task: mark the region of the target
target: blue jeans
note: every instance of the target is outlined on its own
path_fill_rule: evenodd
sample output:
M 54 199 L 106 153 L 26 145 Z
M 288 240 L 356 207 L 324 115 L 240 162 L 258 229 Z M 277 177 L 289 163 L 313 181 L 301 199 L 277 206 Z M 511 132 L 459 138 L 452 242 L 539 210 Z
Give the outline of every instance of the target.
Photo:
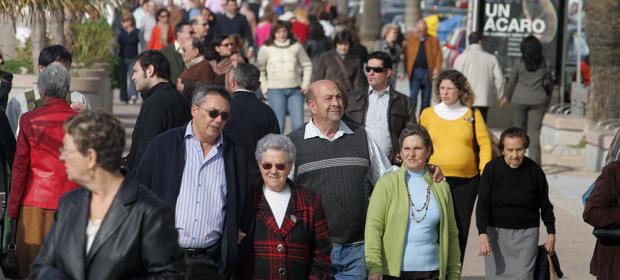
M 304 101 L 304 97 L 299 88 L 284 88 L 280 89 L 268 89 L 267 94 L 269 104 L 277 117 L 280 128 L 280 132 L 284 135 L 285 127 L 285 118 L 288 111 L 291 118 L 291 127 L 293 131 L 302 126 L 304 119 L 304 109 L 303 105 Z
M 135 57 L 132 59 L 124 59 L 125 66 L 127 67 L 127 94 L 129 99 L 131 99 L 131 97 L 137 96 L 137 91 L 135 85 L 135 84 L 131 78 L 133 74 L 133 66 L 136 61 Z
M 366 279 L 367 275 L 364 252 L 364 242 L 352 244 L 341 244 L 333 243 L 332 246 L 331 256 L 332 268 L 332 275 L 331 279 L 338 280 L 351 280 Z
M 416 109 L 419 91 L 422 90 L 422 96 L 421 101 L 420 112 L 426 108 L 430 106 L 432 87 L 431 79 L 429 75 L 429 70 L 422 68 L 414 68 L 412 74 L 410 78 L 410 97 L 412 106 L 415 112 Z

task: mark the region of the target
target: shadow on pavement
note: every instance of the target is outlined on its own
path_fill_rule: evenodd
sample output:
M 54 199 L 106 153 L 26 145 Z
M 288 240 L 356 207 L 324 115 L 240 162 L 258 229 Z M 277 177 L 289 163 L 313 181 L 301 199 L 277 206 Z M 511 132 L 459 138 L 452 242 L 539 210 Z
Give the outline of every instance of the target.
M 543 164 L 542 167 L 546 175 L 551 175 L 574 171 L 576 170 L 576 168 L 569 166 L 565 166 L 554 164 Z
M 483 276 L 465 276 L 460 278 L 462 280 L 485 280 L 485 277 Z

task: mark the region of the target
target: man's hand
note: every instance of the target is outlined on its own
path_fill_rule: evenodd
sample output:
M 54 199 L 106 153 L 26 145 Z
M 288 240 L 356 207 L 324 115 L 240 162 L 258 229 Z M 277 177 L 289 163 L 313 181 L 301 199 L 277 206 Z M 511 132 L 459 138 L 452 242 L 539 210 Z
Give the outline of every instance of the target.
M 445 177 L 439 167 L 435 165 L 429 164 L 427 164 L 428 167 L 431 172 L 433 172 L 433 180 L 438 183 L 443 181 L 445 178 Z
M 72 102 L 71 104 L 71 108 L 81 113 L 82 112 L 86 111 L 87 109 L 86 105 L 82 103 L 76 102 Z
M 238 232 L 238 244 L 240 244 L 243 239 L 247 236 L 246 233 L 245 233 L 240 230 Z
M 556 238 L 555 234 L 550 234 L 549 233 L 548 238 L 545 244 L 545 248 L 549 256 L 553 256 Z
M 433 70 L 432 74 L 432 78 L 434 79 L 437 78 L 440 72 L 438 69 L 434 69 L 436 70 Z
M 480 249 L 479 256 L 489 256 L 491 253 L 491 251 L 489 239 L 487 234 L 481 234 L 479 235 L 480 239 Z
M 406 77 L 405 73 L 401 73 L 399 74 L 398 74 L 397 78 L 400 80 L 404 80 Z
M 383 275 L 381 273 L 377 272 L 371 272 L 369 275 L 368 280 L 380 280 L 384 279 L 382 277 Z
M 499 102 L 500 107 L 502 107 L 507 106 L 505 105 L 509 103 L 507 97 L 502 97 Z
M 182 93 L 184 89 L 184 85 L 181 79 L 179 79 L 181 78 L 177 79 L 176 88 L 179 93 Z

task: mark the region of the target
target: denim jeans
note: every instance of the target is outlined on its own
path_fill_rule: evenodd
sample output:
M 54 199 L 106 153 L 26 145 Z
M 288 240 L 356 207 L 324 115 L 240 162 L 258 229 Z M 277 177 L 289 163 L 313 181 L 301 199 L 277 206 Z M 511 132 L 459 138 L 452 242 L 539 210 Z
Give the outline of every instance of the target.
M 291 129 L 293 131 L 302 126 L 304 119 L 304 97 L 299 88 L 283 88 L 279 89 L 268 89 L 267 94 L 269 104 L 277 117 L 280 128 L 280 131 L 283 135 L 285 131 L 285 120 L 287 111 L 291 118 Z
M 135 85 L 135 84 L 131 78 L 133 74 L 133 66 L 136 61 L 135 57 L 132 59 L 124 59 L 124 63 L 127 68 L 127 91 L 128 99 L 130 99 L 135 96 L 137 96 L 137 91 Z
M 333 243 L 332 246 L 331 256 L 332 268 L 332 275 L 331 279 L 338 280 L 351 280 L 366 279 L 367 275 L 364 252 L 364 242 L 352 244 L 341 244 Z
M 410 78 L 410 97 L 412 106 L 415 112 L 416 109 L 419 91 L 422 90 L 421 102 L 420 111 L 421 112 L 426 108 L 430 106 L 431 97 L 432 91 L 432 86 L 431 79 L 429 75 L 429 70 L 424 68 L 414 68 L 412 74 Z

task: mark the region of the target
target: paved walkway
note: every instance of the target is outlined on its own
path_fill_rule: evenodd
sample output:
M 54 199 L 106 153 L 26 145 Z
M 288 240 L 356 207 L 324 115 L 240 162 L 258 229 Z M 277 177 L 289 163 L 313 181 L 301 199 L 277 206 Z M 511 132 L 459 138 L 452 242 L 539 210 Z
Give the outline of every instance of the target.
M 556 248 L 565 277 L 562 279 L 577 279 L 581 280 L 594 279 L 589 273 L 589 264 L 596 239 L 591 234 L 592 228 L 583 222 L 581 215 L 583 210 L 581 195 L 598 174 L 592 172 L 584 171 L 582 165 L 583 159 L 579 157 L 563 157 L 555 156 L 549 153 L 543 153 L 543 168 L 547 174 L 550 190 L 550 198 L 555 208 L 557 240 Z M 479 242 L 475 222 L 475 217 L 473 217 L 465 259 L 462 279 L 473 280 L 484 279 L 484 259 L 478 256 Z M 126 105 L 118 103 L 118 91 L 115 91 L 114 113 L 123 121 L 127 132 L 127 140 L 126 152 L 131 143 L 131 135 L 139 109 L 139 105 Z M 545 231 L 541 229 L 541 238 L 539 243 L 543 243 L 546 239 Z M 290 121 L 287 121 L 287 132 L 290 131 Z M 306 109 L 306 121 L 310 118 Z

